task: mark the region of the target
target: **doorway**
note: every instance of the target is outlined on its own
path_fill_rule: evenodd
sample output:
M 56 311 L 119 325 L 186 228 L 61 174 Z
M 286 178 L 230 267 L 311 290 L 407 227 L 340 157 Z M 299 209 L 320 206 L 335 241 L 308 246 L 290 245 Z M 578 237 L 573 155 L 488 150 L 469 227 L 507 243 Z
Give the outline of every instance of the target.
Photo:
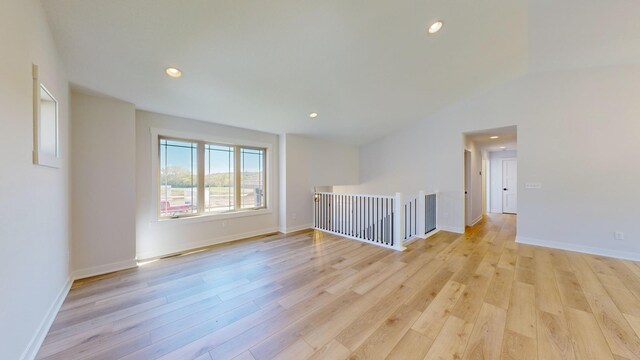
M 517 154 L 517 126 L 509 126 L 509 127 L 490 129 L 464 133 L 464 212 L 463 217 L 465 226 L 472 226 L 478 223 L 486 213 L 517 214 L 518 203 Z
M 502 159 L 502 213 L 511 214 L 517 214 L 517 159 L 513 158 Z

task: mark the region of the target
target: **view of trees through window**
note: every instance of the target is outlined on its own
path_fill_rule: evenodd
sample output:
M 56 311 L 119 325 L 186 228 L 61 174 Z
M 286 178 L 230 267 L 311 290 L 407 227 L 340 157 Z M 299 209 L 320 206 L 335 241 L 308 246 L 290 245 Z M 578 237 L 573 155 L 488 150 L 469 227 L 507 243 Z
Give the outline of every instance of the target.
M 160 139 L 160 211 L 162 216 L 171 216 L 183 214 L 190 214 L 197 213 L 197 168 L 198 144 L 194 142 L 189 142 L 166 139 Z
M 235 160 L 234 151 L 234 147 L 209 144 L 205 144 L 205 212 L 218 213 L 232 211 L 235 209 L 234 164 Z
M 266 177 L 265 169 L 266 149 L 208 143 L 197 141 L 171 139 L 160 137 L 159 141 L 160 173 L 160 188 L 159 205 L 161 217 L 176 217 L 204 213 L 225 213 L 241 210 L 262 208 L 266 207 L 265 187 Z M 240 169 L 240 174 L 235 174 L 236 167 Z M 203 206 L 198 206 L 201 200 Z M 199 153 L 202 157 L 199 162 Z

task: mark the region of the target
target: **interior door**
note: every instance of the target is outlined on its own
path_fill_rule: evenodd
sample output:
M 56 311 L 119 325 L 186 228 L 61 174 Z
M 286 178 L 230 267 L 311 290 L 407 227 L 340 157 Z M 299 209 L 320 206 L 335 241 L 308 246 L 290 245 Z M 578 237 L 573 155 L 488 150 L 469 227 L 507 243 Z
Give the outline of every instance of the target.
M 506 159 L 502 161 L 502 175 L 503 179 L 502 183 L 503 187 L 503 208 L 502 212 L 516 214 L 517 212 L 517 159 Z
M 470 168 L 471 164 L 471 153 L 467 150 L 465 150 L 464 155 L 465 166 L 464 171 L 464 189 L 465 211 L 465 225 L 467 226 L 471 225 L 472 220 L 471 217 L 471 200 L 470 202 L 471 188 L 470 190 L 471 182 L 470 178 L 471 172 Z

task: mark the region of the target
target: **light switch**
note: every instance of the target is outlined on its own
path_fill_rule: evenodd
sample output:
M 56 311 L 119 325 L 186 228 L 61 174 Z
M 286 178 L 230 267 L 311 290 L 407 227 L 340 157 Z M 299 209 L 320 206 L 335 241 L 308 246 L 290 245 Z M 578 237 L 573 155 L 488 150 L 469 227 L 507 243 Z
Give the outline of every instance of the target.
M 525 183 L 525 188 L 530 189 L 540 189 L 542 188 L 542 184 L 541 183 L 533 182 L 528 182 L 530 183 Z

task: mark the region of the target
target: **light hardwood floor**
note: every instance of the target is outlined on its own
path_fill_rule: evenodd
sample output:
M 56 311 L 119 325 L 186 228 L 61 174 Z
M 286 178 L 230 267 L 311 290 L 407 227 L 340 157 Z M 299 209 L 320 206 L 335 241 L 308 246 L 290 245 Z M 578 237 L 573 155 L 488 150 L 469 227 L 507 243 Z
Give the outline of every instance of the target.
M 515 216 L 491 215 L 462 235 L 442 232 L 429 239 L 416 241 L 401 253 L 318 232 L 308 232 L 286 237 L 279 235 L 229 244 L 187 255 L 161 260 L 130 270 L 75 283 L 37 356 L 41 359 L 295 359 L 581 359 L 640 359 L 640 265 L 636 263 L 514 243 Z

